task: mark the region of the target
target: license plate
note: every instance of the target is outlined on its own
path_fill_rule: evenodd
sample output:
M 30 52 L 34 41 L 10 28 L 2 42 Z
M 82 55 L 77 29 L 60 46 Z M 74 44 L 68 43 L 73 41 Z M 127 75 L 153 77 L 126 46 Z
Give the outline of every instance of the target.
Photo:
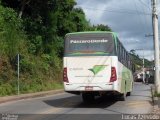
M 85 91 L 93 91 L 93 86 L 86 86 L 85 89 Z

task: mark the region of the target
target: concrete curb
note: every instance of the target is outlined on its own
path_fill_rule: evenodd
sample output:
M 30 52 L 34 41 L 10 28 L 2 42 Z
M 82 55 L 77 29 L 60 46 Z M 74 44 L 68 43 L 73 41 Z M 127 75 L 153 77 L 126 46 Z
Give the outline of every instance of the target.
M 61 93 L 65 92 L 64 91 L 63 89 L 58 89 L 60 90 L 54 90 L 41 92 L 33 93 L 25 94 L 10 96 L 0 97 L 0 105 L 2 103 L 6 103 L 7 102 L 19 100 L 33 98 L 42 97 L 56 94 Z

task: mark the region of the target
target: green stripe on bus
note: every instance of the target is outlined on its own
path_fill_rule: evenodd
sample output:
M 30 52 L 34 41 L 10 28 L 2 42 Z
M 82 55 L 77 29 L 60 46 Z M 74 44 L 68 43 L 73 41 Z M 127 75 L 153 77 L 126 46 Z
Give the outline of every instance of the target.
M 82 32 L 78 32 L 68 33 L 66 35 L 79 34 L 91 33 L 95 34 L 93 33 L 109 33 L 116 34 L 114 32 L 106 31 L 86 31 Z

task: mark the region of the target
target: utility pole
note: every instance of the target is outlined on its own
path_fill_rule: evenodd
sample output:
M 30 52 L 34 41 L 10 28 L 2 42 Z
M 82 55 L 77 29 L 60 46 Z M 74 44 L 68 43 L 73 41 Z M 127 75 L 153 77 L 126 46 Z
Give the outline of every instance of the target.
M 145 71 L 144 66 L 145 68 L 144 63 L 144 48 L 140 49 L 134 49 L 137 50 L 142 50 L 143 54 L 143 58 L 142 63 L 143 61 L 142 66 L 143 78 L 143 83 L 145 83 Z M 140 40 L 135 40 L 138 42 Z
M 156 92 L 160 94 L 160 88 L 159 73 L 159 40 L 158 36 L 159 38 L 158 33 L 158 20 L 157 7 L 156 9 L 157 5 L 157 0 L 152 0 L 152 14 L 153 28 L 153 32 L 154 46 L 155 51 L 154 52 L 155 69 L 155 82 Z
M 20 57 L 18 53 L 17 58 L 17 64 L 18 62 L 17 69 L 18 80 L 17 83 L 18 81 L 17 86 L 17 94 L 19 95 L 20 94 L 19 83 L 19 66 L 20 58 L 19 60 Z
M 143 83 L 145 83 L 145 77 L 144 64 L 144 48 L 143 50 Z

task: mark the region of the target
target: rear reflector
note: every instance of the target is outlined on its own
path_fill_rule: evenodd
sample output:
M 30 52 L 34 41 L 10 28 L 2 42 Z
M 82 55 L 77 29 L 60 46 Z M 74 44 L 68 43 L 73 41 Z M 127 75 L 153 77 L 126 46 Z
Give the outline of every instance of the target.
M 66 83 L 70 82 L 68 80 L 67 72 L 67 69 L 66 66 L 63 70 L 63 82 L 68 82 Z
M 111 75 L 110 82 L 113 82 L 117 80 L 116 68 L 115 67 L 111 67 Z

